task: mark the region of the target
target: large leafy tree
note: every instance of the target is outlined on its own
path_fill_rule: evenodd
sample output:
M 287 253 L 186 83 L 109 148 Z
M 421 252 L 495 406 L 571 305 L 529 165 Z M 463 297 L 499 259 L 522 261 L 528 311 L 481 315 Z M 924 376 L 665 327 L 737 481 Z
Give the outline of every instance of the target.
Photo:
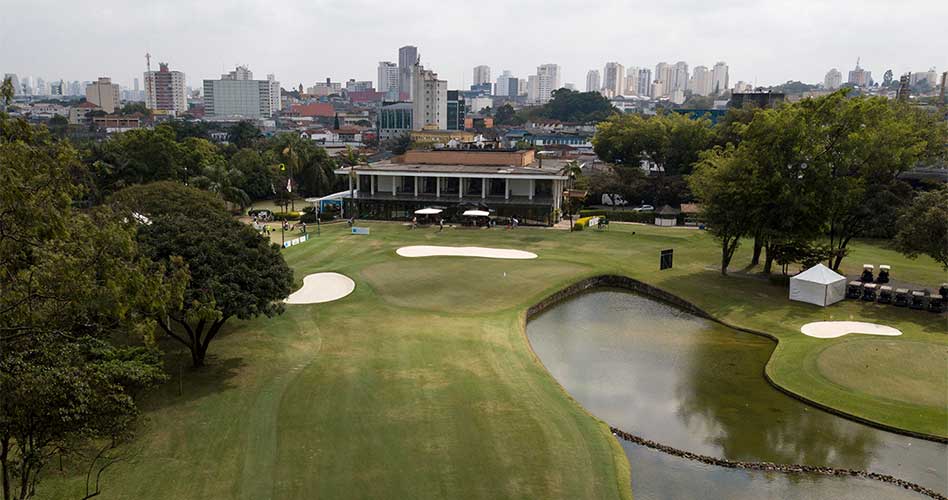
M 260 315 L 271 316 L 284 312 L 282 300 L 289 294 L 292 283 L 292 272 L 285 262 L 277 246 L 270 243 L 250 227 L 230 217 L 217 198 L 206 192 L 171 182 L 165 182 L 131 187 L 116 194 L 111 201 L 117 210 L 145 215 L 151 223 L 139 227 L 137 238 L 144 254 L 161 263 L 182 259 L 188 270 L 189 282 L 180 307 L 168 307 L 154 318 L 164 333 L 190 349 L 194 366 L 204 365 L 209 345 L 230 318 L 249 319 Z
M 150 316 L 181 301 L 185 279 L 176 259 L 169 260 L 167 270 L 140 256 L 134 240 L 135 221 L 121 218 L 104 209 L 82 212 L 72 209 L 74 199 L 82 193 L 73 180 L 83 177 L 77 153 L 67 143 L 53 141 L 47 132 L 32 129 L 27 123 L 0 117 L 0 234 L 0 463 L 3 500 L 22 500 L 36 497 L 43 469 L 54 455 L 76 462 L 86 459 L 90 475 L 85 498 L 99 495 L 101 474 L 117 457 L 116 445 L 130 435 L 138 412 L 133 394 L 155 384 L 164 377 L 150 337 L 155 328 Z
M 154 129 L 137 129 L 114 135 L 109 139 L 92 147 L 86 154 L 85 161 L 92 166 L 92 172 L 97 198 L 101 199 L 118 190 L 130 185 L 165 180 L 174 180 L 185 181 L 187 174 L 187 157 L 185 149 L 175 139 L 175 133 L 171 128 L 158 126 Z
M 253 149 L 245 148 L 238 151 L 230 157 L 228 164 L 231 170 L 239 172 L 239 182 L 236 186 L 252 200 L 264 199 L 272 195 L 275 188 L 274 171 L 261 154 Z
M 670 114 L 646 117 L 636 114 L 616 115 L 600 124 L 593 139 L 594 150 L 602 160 L 612 163 L 632 167 L 646 163 L 654 165 L 660 174 L 671 176 L 689 174 L 700 153 L 710 147 L 712 140 L 711 122 L 706 118 L 693 119 L 677 113 Z
M 252 122 L 246 121 L 241 121 L 228 130 L 228 141 L 239 148 L 244 148 L 251 147 L 256 140 L 262 136 L 261 132 Z
M 942 265 L 944 269 L 948 271 L 948 189 L 944 188 L 934 190 L 920 194 L 915 199 L 905 210 L 899 219 L 897 232 L 894 239 L 895 248 L 912 259 L 921 254 L 926 254 Z

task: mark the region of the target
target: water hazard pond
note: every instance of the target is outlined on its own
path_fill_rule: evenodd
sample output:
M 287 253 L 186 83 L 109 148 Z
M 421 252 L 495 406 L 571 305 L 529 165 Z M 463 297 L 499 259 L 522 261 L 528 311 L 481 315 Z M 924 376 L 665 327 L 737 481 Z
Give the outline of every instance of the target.
M 917 483 L 944 494 L 948 492 L 948 446 L 883 431 L 826 413 L 781 393 L 768 384 L 761 373 L 775 345 L 770 340 L 728 328 L 642 296 L 618 290 L 601 289 L 576 296 L 547 310 L 527 323 L 527 334 L 533 348 L 554 378 L 587 410 L 616 428 L 680 449 L 733 460 L 791 463 L 867 470 L 888 474 Z M 867 479 L 736 470 L 696 463 L 626 442 L 621 442 L 630 462 L 633 496 L 638 500 L 681 498 L 821 498 L 884 499 L 925 497 L 899 487 Z

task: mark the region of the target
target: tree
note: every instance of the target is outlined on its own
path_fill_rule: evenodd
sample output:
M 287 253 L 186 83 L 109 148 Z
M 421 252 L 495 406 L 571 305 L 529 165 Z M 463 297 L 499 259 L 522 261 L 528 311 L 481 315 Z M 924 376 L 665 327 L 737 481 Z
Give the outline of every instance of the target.
M 137 238 L 143 252 L 156 262 L 167 263 L 180 258 L 187 267 L 189 281 L 184 293 L 184 300 L 175 307 L 167 307 L 154 318 L 163 332 L 189 349 L 194 367 L 204 366 L 209 345 L 230 318 L 249 319 L 261 315 L 269 317 L 283 313 L 283 300 L 290 292 L 293 276 L 277 246 L 272 244 L 249 226 L 241 223 L 219 208 L 221 203 L 208 193 L 176 183 L 166 182 L 132 187 L 117 193 L 111 201 L 119 212 L 144 214 L 152 223 L 139 227 Z
M 149 118 L 152 114 L 152 110 L 148 109 L 144 102 L 127 102 L 118 110 L 118 114 L 125 115 L 129 115 L 137 113 Z
M 12 83 L 12 77 L 7 76 L 0 85 L 0 99 L 2 99 L 4 106 L 4 111 L 14 99 L 15 91 L 14 87 Z
M 702 205 L 702 217 L 707 222 L 709 230 L 722 244 L 721 265 L 721 274 L 726 275 L 727 269 L 742 238 L 754 228 L 753 217 L 748 209 L 753 200 L 748 199 L 748 190 L 743 188 L 743 184 L 753 172 L 753 166 L 744 156 L 737 154 L 733 145 L 726 148 L 717 147 L 703 154 L 701 160 L 696 164 L 694 172 L 687 178 L 692 190 Z
M 403 155 L 411 146 L 411 136 L 407 133 L 403 133 L 384 141 L 382 144 L 383 149 L 387 150 L 396 155 Z
M 349 146 L 347 146 L 344 152 L 337 153 L 336 160 L 344 166 L 354 166 L 364 164 L 367 160 L 365 156 L 358 150 Z
M 239 148 L 244 148 L 251 147 L 254 141 L 262 136 L 260 131 L 252 122 L 244 120 L 239 122 L 228 130 L 228 141 Z
M 84 159 L 86 163 L 92 165 L 92 177 L 97 199 L 101 199 L 118 190 L 130 185 L 171 179 L 185 181 L 187 176 L 185 151 L 175 139 L 175 133 L 171 128 L 159 126 L 153 129 L 136 129 L 114 135 L 102 143 L 93 145 L 86 153 Z
M 0 309 L 0 487 L 3 500 L 34 498 L 45 466 L 54 455 L 70 461 L 89 460 L 89 478 L 85 499 L 101 493 L 101 473 L 118 458 L 115 447 L 131 434 L 138 411 L 134 395 L 164 379 L 153 344 L 154 313 L 181 300 L 186 279 L 173 259 L 166 268 L 141 257 L 134 239 L 135 223 L 116 217 L 108 210 L 74 211 L 73 202 L 82 190 L 72 181 L 83 176 L 77 153 L 68 143 L 53 141 L 45 130 L 35 130 L 21 120 L 11 120 L 0 116 L 0 181 L 7 188 L 0 191 Z
M 583 123 L 598 122 L 617 112 L 606 97 L 598 92 L 579 92 L 564 88 L 553 90 L 550 101 L 531 112 L 533 118 L 546 118 L 569 122 L 579 122 Z
M 515 115 L 515 111 L 512 105 L 506 103 L 494 111 L 494 125 L 509 125 L 513 124 L 512 121 Z
M 340 128 L 340 122 L 338 113 L 337 112 L 334 116 L 333 129 L 335 130 L 339 130 Z
M 948 189 L 943 187 L 938 189 L 920 194 L 914 200 L 904 211 L 899 219 L 898 230 L 894 239 L 894 245 L 897 250 L 910 258 L 916 258 L 921 254 L 926 254 L 942 265 L 944 270 L 948 270 Z
M 230 169 L 240 172 L 239 183 L 235 186 L 246 193 L 251 200 L 263 199 L 272 195 L 275 181 L 272 170 L 267 164 L 261 154 L 255 150 L 248 148 L 244 148 L 235 153 L 229 160 Z
M 628 166 L 638 166 L 644 163 L 654 164 L 658 172 L 664 175 L 687 175 L 701 152 L 710 147 L 712 139 L 710 119 L 705 118 L 693 119 L 677 113 L 646 118 L 637 114 L 616 115 L 600 124 L 593 139 L 594 149 L 601 159 L 608 162 Z

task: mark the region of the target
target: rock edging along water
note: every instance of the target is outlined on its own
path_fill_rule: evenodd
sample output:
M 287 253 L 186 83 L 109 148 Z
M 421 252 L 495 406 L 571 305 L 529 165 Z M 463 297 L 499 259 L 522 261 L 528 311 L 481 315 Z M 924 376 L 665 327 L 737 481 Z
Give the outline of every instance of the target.
M 689 452 L 668 446 L 631 434 L 610 426 L 610 430 L 617 438 L 656 450 L 671 455 L 716 466 L 731 468 L 771 472 L 820 474 L 830 476 L 848 476 L 875 480 L 895 485 L 940 500 L 948 500 L 945 496 L 921 485 L 900 479 L 890 475 L 859 470 L 794 464 L 780 464 L 768 462 L 756 462 L 734 461 Z
M 677 307 L 696 316 L 716 322 L 732 329 L 768 338 L 779 344 L 779 338 L 772 334 L 730 324 L 713 316 L 699 307 L 669 292 L 632 278 L 616 275 L 600 275 L 584 279 L 546 297 L 527 309 L 526 320 L 530 319 L 554 305 L 582 292 L 597 288 L 615 288 L 627 290 L 642 294 Z M 893 426 L 861 417 L 812 400 L 780 385 L 771 378 L 765 367 L 763 374 L 766 381 L 772 386 L 783 393 L 829 413 L 873 427 L 902 435 L 948 444 L 948 437 L 914 431 Z

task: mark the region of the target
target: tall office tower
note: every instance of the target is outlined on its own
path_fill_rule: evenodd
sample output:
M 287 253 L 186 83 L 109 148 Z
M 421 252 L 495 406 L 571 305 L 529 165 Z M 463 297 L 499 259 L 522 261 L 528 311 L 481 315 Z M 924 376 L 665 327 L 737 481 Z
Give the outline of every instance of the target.
M 858 57 L 855 68 L 849 72 L 847 82 L 861 87 L 869 86 L 872 82 L 871 77 L 871 72 L 867 71 L 860 67 L 860 61 Z
M 528 91 L 528 79 L 522 78 L 518 78 L 517 93 L 512 95 L 523 96 L 527 95 Z
M 203 87 L 205 115 L 209 117 L 232 117 L 265 118 L 272 117 L 273 113 L 278 110 L 278 103 L 273 97 L 274 88 L 279 93 L 279 83 L 269 74 L 267 80 L 253 80 L 251 71 L 245 67 L 238 66 L 235 71 L 223 75 L 217 80 L 203 80 Z
M 606 95 L 612 97 L 623 95 L 625 87 L 625 71 L 624 66 L 616 62 L 609 62 L 604 66 L 602 87 Z
M 267 74 L 267 81 L 269 82 L 270 100 L 270 108 L 271 114 L 280 111 L 282 108 L 282 90 L 280 86 L 280 82 L 275 80 L 275 74 Z
M 728 90 L 729 84 L 728 65 L 724 62 L 718 62 L 713 66 L 711 81 L 712 79 L 711 89 L 711 93 L 715 95 L 723 93 Z
M 824 88 L 830 90 L 838 89 L 842 83 L 842 74 L 837 68 L 833 68 L 827 72 L 824 78 Z
M 399 92 L 402 99 L 411 100 L 414 86 L 412 82 L 415 64 L 420 62 L 417 47 L 413 46 L 404 46 L 399 49 L 399 60 L 398 64 L 399 76 Z
M 36 81 L 36 85 L 34 89 L 34 95 L 42 96 L 49 94 L 49 90 L 46 82 L 42 77 L 37 77 Z
M 465 130 L 464 124 L 466 112 L 465 100 L 462 94 L 456 90 L 450 90 L 445 93 L 447 98 L 446 105 L 446 125 L 445 129 L 450 130 Z
M 602 88 L 600 70 L 588 70 L 586 78 L 586 92 L 598 92 Z
M 640 68 L 636 67 L 628 67 L 626 70 L 625 85 L 624 95 L 637 95 L 637 83 L 638 73 Z
M 703 96 L 711 95 L 712 81 L 712 74 L 706 66 L 699 65 L 695 67 L 692 75 L 689 81 L 688 89 L 690 89 L 694 95 Z
M 50 88 L 49 95 L 54 96 L 65 96 L 65 83 L 61 78 L 59 81 L 55 81 L 50 83 Z
M 21 80 L 21 90 L 23 95 L 33 95 L 33 89 L 31 77 L 27 76 Z
M 387 61 L 380 61 L 378 64 L 377 91 L 386 94 L 386 99 L 391 100 L 397 100 L 399 84 L 399 70 L 397 64 Z
M 672 91 L 677 90 L 686 90 L 689 78 L 689 71 L 688 64 L 683 61 L 679 61 L 672 67 L 671 80 Z
M 88 85 L 85 90 L 86 99 L 87 101 L 100 107 L 105 112 L 110 114 L 115 112 L 115 110 L 121 106 L 119 85 L 112 83 L 110 77 L 99 77 L 97 81 Z
M 12 73 L 5 73 L 3 79 L 4 82 L 8 78 L 10 79 L 13 86 L 14 91 L 14 95 L 20 95 L 22 92 L 21 84 L 16 74 Z
M 518 92 L 518 82 L 517 78 L 513 76 L 510 70 L 504 70 L 495 83 L 495 95 L 500 96 L 516 96 Z
M 544 103 L 550 100 L 552 92 L 560 88 L 560 68 L 558 64 L 549 63 L 538 66 L 537 71 L 538 102 Z
M 490 67 L 485 65 L 480 65 L 473 68 L 473 85 L 477 86 L 486 83 L 491 83 L 491 74 Z
M 428 126 L 433 126 L 440 130 L 447 130 L 447 81 L 438 79 L 437 73 L 425 69 L 419 62 L 413 66 L 411 79 L 413 83 L 412 102 L 413 130 L 420 130 Z
M 647 97 L 651 95 L 652 71 L 646 68 L 640 68 L 638 71 L 636 85 L 634 93 L 641 97 Z
M 133 89 L 136 93 L 140 91 L 140 82 L 138 78 L 137 77 L 133 79 Z
M 185 75 L 182 71 L 171 71 L 167 63 L 159 63 L 159 71 L 146 71 L 143 76 L 146 96 L 145 102 L 146 108 L 172 114 L 181 114 L 187 111 L 188 107 L 187 100 Z

